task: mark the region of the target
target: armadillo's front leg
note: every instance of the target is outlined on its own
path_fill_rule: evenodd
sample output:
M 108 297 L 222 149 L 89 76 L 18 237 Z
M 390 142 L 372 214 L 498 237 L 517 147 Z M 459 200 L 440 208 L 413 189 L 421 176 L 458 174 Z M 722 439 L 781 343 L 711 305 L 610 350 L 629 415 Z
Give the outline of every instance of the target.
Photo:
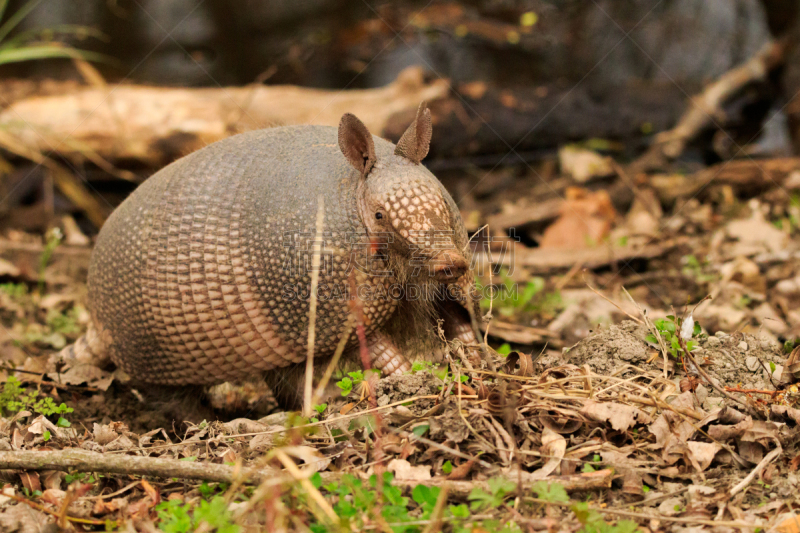
M 479 343 L 475 334 L 468 311 L 462 306 L 460 302 L 450 301 L 440 302 L 439 309 L 440 318 L 444 321 L 443 327 L 446 340 L 452 340 L 456 339 L 465 344 Z
M 394 375 L 398 375 L 411 370 L 411 364 L 399 350 L 391 339 L 386 334 L 379 332 L 375 332 L 367 338 L 367 346 L 369 359 L 373 369 L 380 370 L 383 377 Z

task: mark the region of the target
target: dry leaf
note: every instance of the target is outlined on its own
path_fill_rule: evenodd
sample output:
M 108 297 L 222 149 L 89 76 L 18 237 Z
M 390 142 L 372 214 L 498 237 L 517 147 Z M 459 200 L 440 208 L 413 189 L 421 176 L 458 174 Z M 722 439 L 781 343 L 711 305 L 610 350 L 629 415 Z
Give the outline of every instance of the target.
M 564 456 L 566 449 L 566 439 L 560 434 L 553 431 L 545 427 L 542 437 L 542 447 L 541 451 L 544 456 L 549 457 L 547 461 L 543 467 L 531 473 L 530 479 L 543 479 L 555 471 L 560 464 Z
M 722 449 L 721 445 L 715 442 L 709 443 L 692 441 L 687 443 L 688 457 L 694 467 L 701 472 L 707 469 L 711 464 L 717 452 Z
M 766 220 L 762 212 L 756 205 L 750 218 L 745 220 L 733 220 L 727 224 L 726 231 L 729 236 L 739 241 L 739 246 L 732 251 L 730 255 L 751 255 L 765 250 L 774 253 L 784 250 L 789 239 L 787 234 L 778 229 Z
M 413 466 L 406 460 L 394 459 L 387 464 L 387 469 L 395 474 L 395 478 L 399 480 L 416 481 L 423 481 L 431 479 L 430 466 L 421 465 L 419 466 Z
M 610 422 L 612 428 L 618 431 L 626 431 L 638 423 L 645 424 L 650 424 L 652 421 L 651 417 L 639 409 L 628 405 L 611 402 L 599 402 L 592 400 L 587 400 L 580 412 L 582 414 L 599 422 Z
M 591 192 L 580 188 L 571 187 L 566 190 L 566 200 L 561 207 L 559 218 L 546 229 L 539 242 L 540 248 L 582 249 L 594 246 L 604 240 L 609 234 L 617 214 L 606 191 Z

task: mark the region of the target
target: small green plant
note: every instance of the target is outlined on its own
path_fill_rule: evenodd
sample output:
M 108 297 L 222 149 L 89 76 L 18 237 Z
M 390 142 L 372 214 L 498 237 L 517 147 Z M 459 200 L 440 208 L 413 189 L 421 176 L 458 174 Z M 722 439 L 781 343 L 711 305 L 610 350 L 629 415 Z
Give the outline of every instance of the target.
M 365 482 L 349 474 L 345 474 L 340 481 L 324 485 L 319 474 L 312 476 L 311 480 L 315 487 L 323 489 L 330 495 L 334 502 L 332 506 L 344 529 L 363 529 L 367 524 L 379 518 L 389 526 L 394 533 L 419 533 L 424 528 L 418 523 L 432 519 L 441 491 L 440 487 L 417 486 L 412 490 L 411 499 L 404 497 L 401 488 L 392 485 L 393 475 L 387 472 L 381 478 L 380 490 L 378 490 L 378 475 L 373 475 Z M 465 523 L 470 517 L 470 510 L 465 504 L 445 506 L 443 510 L 444 517 L 452 524 L 454 533 L 468 533 L 472 531 L 472 527 L 465 527 Z M 315 533 L 326 533 L 331 530 L 325 525 L 317 523 L 309 527 Z M 419 513 L 412 513 L 415 506 L 419 508 Z
M 703 284 L 708 283 L 717 279 L 716 274 L 707 273 L 709 263 L 707 259 L 701 262 L 695 255 L 690 254 L 685 256 L 681 260 L 682 265 L 683 263 L 682 273 L 686 276 L 695 280 L 699 284 Z
M 62 313 L 55 309 L 51 309 L 48 313 L 46 319 L 46 323 L 53 332 L 62 334 L 63 335 L 73 335 L 80 332 L 79 321 L 78 317 L 79 311 L 75 306 L 65 313 Z
M 496 350 L 499 355 L 505 356 L 509 355 L 511 351 L 511 347 L 509 343 L 504 343 Z
M 62 34 L 73 35 L 81 38 L 90 37 L 103 37 L 103 35 L 95 30 L 86 26 L 62 25 L 48 29 L 40 29 L 22 32 L 11 38 L 6 38 L 34 8 L 41 3 L 35 0 L 30 0 L 9 17 L 0 27 L 0 64 L 15 63 L 25 61 L 58 58 L 81 58 L 87 60 L 108 60 L 109 58 L 100 54 L 74 48 L 53 40 L 54 34 Z M 8 4 L 8 0 L 0 0 L 0 19 L 2 19 Z
M 232 515 L 228 508 L 228 504 L 222 496 L 215 496 L 209 500 L 201 500 L 197 506 L 178 500 L 171 500 L 158 504 L 156 508 L 160 520 L 159 529 L 165 533 L 188 533 L 199 529 L 201 524 L 207 524 L 202 531 L 213 531 L 217 533 L 237 533 L 241 532 L 241 526 L 234 523 Z
M 682 350 L 679 341 L 677 330 L 680 321 L 674 315 L 669 315 L 664 319 L 658 319 L 654 321 L 654 325 L 663 339 L 671 356 L 677 359 Z M 695 322 L 692 331 L 692 338 L 696 337 L 701 333 L 702 329 L 699 324 Z M 658 346 L 658 340 L 654 334 L 647 334 L 646 341 Z M 686 340 L 686 347 L 690 352 L 697 346 L 697 342 L 693 340 Z
M 556 483 L 552 483 L 544 481 L 540 481 L 533 485 L 532 489 L 536 493 L 538 498 L 546 501 L 549 503 L 566 503 L 570 501 L 569 497 L 563 485 Z
M 493 286 L 492 295 L 493 302 L 492 306 L 500 315 L 508 317 L 522 313 L 530 313 L 548 315 L 553 314 L 563 307 L 563 302 L 559 291 L 545 292 L 546 284 L 545 279 L 540 277 L 532 277 L 521 287 L 504 272 L 501 276 L 502 283 Z M 485 312 L 490 306 L 490 300 L 486 298 L 481 301 L 481 307 Z M 478 285 L 481 292 L 485 292 L 482 286 Z
M 91 474 L 83 472 L 76 472 L 69 474 L 65 474 L 64 480 L 68 484 L 76 481 L 82 483 L 92 484 L 98 481 L 98 478 L 104 477 L 101 475 L 95 476 L 95 474 Z
M 453 470 L 453 466 L 451 462 L 452 461 L 447 460 L 442 466 L 442 472 L 445 474 L 449 475 Z
M 432 371 L 436 366 L 436 364 L 430 361 L 416 361 L 412 363 L 411 373 L 416 373 L 424 371 Z
M 28 286 L 24 283 L 5 283 L 0 285 L 0 290 L 9 296 L 13 300 L 17 302 L 23 301 L 28 295 Z
M 504 498 L 516 489 L 516 484 L 508 479 L 498 477 L 487 480 L 489 490 L 487 493 L 482 487 L 477 487 L 472 490 L 468 496 L 468 500 L 470 500 L 470 509 L 473 511 L 479 511 L 498 507 L 503 504 Z
M 28 410 L 41 415 L 48 416 L 72 413 L 73 409 L 68 407 L 63 403 L 56 405 L 52 397 L 39 397 L 39 391 L 30 391 L 23 387 L 18 379 L 13 376 L 9 376 L 3 386 L 2 392 L 0 392 L 0 414 L 11 413 L 15 413 L 24 410 Z M 69 427 L 69 422 L 61 416 L 56 424 L 61 427 Z
M 355 385 L 357 385 L 364 381 L 364 372 L 359 370 L 360 371 L 348 372 L 348 376 L 344 377 L 335 384 L 340 388 L 342 396 L 348 396 L 352 391 Z

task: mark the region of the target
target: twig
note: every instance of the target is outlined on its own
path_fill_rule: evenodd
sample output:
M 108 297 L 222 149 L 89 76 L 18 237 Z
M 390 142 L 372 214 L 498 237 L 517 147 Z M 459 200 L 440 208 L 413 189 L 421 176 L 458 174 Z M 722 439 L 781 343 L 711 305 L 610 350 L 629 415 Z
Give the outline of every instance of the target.
M 317 489 L 312 485 L 307 476 L 303 474 L 297 466 L 288 455 L 280 449 L 276 449 L 274 452 L 275 457 L 281 462 L 295 481 L 300 483 L 310 497 L 325 514 L 328 519 L 333 523 L 338 523 L 339 519 L 334 510 Z
M 322 396 L 332 375 L 336 368 L 346 346 L 353 329 L 352 316 L 346 324 L 345 328 L 333 356 L 330 361 L 323 376 L 320 380 L 316 389 L 315 388 L 313 403 L 314 405 L 318 404 L 319 400 Z
M 764 457 L 752 471 L 738 484 L 729 491 L 730 496 L 733 496 L 742 490 L 752 482 L 759 473 L 765 469 L 767 465 L 777 458 L 783 451 L 781 445 L 776 441 L 777 448 L 772 451 Z
M 631 319 L 640 324 L 643 321 L 632 315 L 620 307 L 620 305 L 610 299 L 591 286 L 588 281 L 587 282 L 584 276 L 584 282 L 589 289 L 596 294 L 605 300 L 613 305 L 623 313 Z
M 324 197 L 320 195 L 318 201 L 318 208 L 316 220 L 316 231 L 312 264 L 309 312 L 308 339 L 304 387 L 304 404 L 303 415 L 308 418 L 312 416 L 313 406 L 313 371 L 314 349 L 316 333 L 316 319 L 318 298 L 317 293 L 319 283 L 324 219 Z

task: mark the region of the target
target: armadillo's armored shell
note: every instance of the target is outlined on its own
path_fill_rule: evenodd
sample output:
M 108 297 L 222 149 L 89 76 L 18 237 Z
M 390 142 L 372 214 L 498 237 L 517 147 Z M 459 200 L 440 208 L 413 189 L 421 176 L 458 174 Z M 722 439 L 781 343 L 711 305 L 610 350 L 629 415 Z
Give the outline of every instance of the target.
M 320 126 L 297 126 L 249 132 L 220 141 L 177 161 L 148 179 L 113 213 L 101 231 L 92 258 L 89 275 L 89 296 L 93 321 L 113 360 L 134 378 L 143 382 L 174 384 L 205 384 L 237 379 L 305 360 L 310 273 L 318 198 L 324 198 L 326 251 L 320 281 L 315 352 L 318 357 L 332 354 L 350 311 L 339 291 L 349 283 L 344 273 L 351 261 L 363 258 L 364 227 L 358 216 L 355 197 L 359 174 L 347 162 L 337 147 L 337 129 Z M 364 303 L 368 332 L 384 323 L 395 307 L 390 300 L 374 300 Z M 378 158 L 391 155 L 395 146 L 376 137 L 375 146 Z M 388 286 L 392 279 L 360 276 L 359 283 Z

